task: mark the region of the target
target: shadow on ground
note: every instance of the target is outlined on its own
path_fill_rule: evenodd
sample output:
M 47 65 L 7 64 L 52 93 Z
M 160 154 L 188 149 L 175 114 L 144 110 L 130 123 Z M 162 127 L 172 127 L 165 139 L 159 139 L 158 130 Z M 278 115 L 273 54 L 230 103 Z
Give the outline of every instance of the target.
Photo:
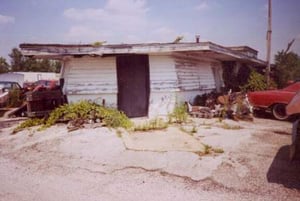
M 299 152 L 297 156 L 293 161 L 289 161 L 289 158 L 290 146 L 286 145 L 286 146 L 281 147 L 275 157 L 267 173 L 267 178 L 268 182 L 273 183 L 281 184 L 286 187 L 289 188 L 299 189 L 300 191 L 300 154 Z

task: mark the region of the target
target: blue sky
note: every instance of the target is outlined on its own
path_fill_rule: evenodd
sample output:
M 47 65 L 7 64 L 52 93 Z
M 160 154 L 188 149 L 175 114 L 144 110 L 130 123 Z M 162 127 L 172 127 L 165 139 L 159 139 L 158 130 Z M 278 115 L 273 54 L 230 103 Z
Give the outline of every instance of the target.
M 107 41 L 107 43 L 129 43 L 152 42 L 170 42 L 180 35 L 184 35 L 184 41 L 194 41 L 195 35 L 199 33 L 201 41 L 209 41 L 226 46 L 247 45 L 259 51 L 259 58 L 265 60 L 266 44 L 267 16 L 267 0 L 139 0 L 23 0 L 0 0 L 0 55 L 6 58 L 13 47 L 17 47 L 21 43 L 65 43 L 69 44 L 90 43 L 97 41 Z M 286 48 L 288 42 L 295 38 L 292 50 L 300 55 L 300 0 L 273 0 L 273 17 L 272 50 L 273 55 L 278 51 Z

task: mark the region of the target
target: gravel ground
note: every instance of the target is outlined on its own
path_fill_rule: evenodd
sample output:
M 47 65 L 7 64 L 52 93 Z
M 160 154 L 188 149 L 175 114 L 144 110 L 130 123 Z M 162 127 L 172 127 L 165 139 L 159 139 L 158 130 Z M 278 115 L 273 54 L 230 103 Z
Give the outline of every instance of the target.
M 112 130 L 106 128 L 84 129 L 68 133 L 65 126 L 59 125 L 50 128 L 42 132 L 38 132 L 33 128 L 14 135 L 10 135 L 12 127 L 0 130 L 0 200 L 11 201 L 25 201 L 40 200 L 44 201 L 65 200 L 139 200 L 143 201 L 164 200 L 262 200 L 300 200 L 300 161 L 289 162 L 288 158 L 290 141 L 291 123 L 262 119 L 256 119 L 252 122 L 240 122 L 226 121 L 221 123 L 216 120 L 194 119 L 193 125 L 197 125 L 198 131 L 192 137 L 214 147 L 222 148 L 225 152 L 221 154 L 212 154 L 201 156 L 191 152 L 175 151 L 158 152 L 152 151 L 138 151 L 128 150 L 119 136 Z M 224 125 L 231 127 L 240 126 L 240 129 L 227 129 Z

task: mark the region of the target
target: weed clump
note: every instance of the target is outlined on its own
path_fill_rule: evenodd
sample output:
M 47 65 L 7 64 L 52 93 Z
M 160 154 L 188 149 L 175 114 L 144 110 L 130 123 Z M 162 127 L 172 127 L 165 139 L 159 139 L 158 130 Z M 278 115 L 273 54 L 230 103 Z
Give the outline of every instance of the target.
M 120 127 L 127 129 L 132 128 L 133 124 L 126 115 L 122 112 L 112 108 L 108 108 L 101 106 L 97 104 L 86 101 L 80 101 L 80 102 L 62 105 L 51 112 L 48 118 L 37 122 L 41 125 L 41 129 L 47 128 L 51 126 L 60 121 L 65 122 L 71 122 L 76 126 L 80 126 L 85 123 L 90 122 L 100 122 L 104 126 L 115 128 Z M 18 128 L 17 126 L 16 132 L 17 132 L 27 127 L 34 125 L 36 125 L 31 122 L 36 122 L 37 120 L 30 119 L 21 124 Z
M 169 119 L 169 122 L 172 123 L 177 123 L 181 124 L 187 122 L 188 117 L 187 106 L 186 104 L 177 104 L 174 109 L 172 113 L 168 115 Z
M 214 148 L 211 146 L 206 144 L 202 144 L 204 145 L 204 150 L 203 154 L 202 152 L 200 153 L 196 152 L 196 154 L 201 155 L 216 154 L 220 154 L 224 153 L 224 150 L 221 148 Z
M 38 126 L 44 124 L 45 120 L 46 119 L 42 119 L 34 118 L 33 119 L 29 119 L 23 122 L 13 130 L 12 134 L 14 134 L 24 129 L 29 127 Z
M 166 129 L 168 127 L 168 123 L 164 122 L 161 118 L 155 118 L 155 119 L 148 121 L 147 121 L 140 125 L 137 125 L 134 127 L 134 131 L 144 131 L 157 130 Z
M 231 125 L 224 122 L 223 123 L 220 127 L 227 130 L 238 130 L 243 129 L 243 127 L 239 125 Z

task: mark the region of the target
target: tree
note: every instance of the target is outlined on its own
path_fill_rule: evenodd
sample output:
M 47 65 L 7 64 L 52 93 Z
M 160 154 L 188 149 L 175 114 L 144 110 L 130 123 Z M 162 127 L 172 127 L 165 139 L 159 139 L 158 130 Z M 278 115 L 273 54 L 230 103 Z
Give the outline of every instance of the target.
M 296 80 L 300 78 L 300 58 L 297 54 L 293 52 L 289 52 L 282 50 L 275 55 L 275 65 L 274 76 L 275 80 L 280 88 L 284 87 L 289 81 Z
M 11 70 L 14 71 L 33 72 L 60 72 L 61 64 L 59 61 L 57 61 L 46 59 L 36 59 L 29 57 L 24 57 L 21 52 L 18 48 L 13 48 L 11 53 L 9 55 L 11 59 Z
M 7 63 L 5 58 L 1 57 L 0 58 L 0 73 L 5 73 L 9 71 L 9 67 L 8 63 Z
M 11 59 L 11 70 L 14 71 L 23 71 L 23 70 L 25 66 L 25 59 L 24 57 L 18 48 L 13 48 L 11 54 L 10 52 L 9 56 Z

